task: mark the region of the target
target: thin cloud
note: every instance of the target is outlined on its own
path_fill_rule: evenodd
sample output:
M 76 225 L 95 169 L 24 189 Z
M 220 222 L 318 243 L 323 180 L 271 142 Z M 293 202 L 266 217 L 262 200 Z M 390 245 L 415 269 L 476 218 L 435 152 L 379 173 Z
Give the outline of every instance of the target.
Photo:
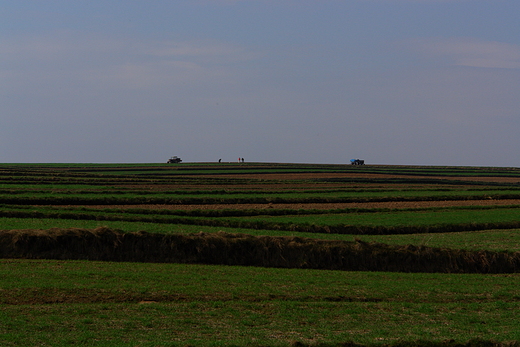
M 486 41 L 470 38 L 452 38 L 448 39 L 435 39 L 417 40 L 413 42 L 414 47 L 426 58 L 446 61 L 452 65 L 485 68 L 501 68 L 516 69 L 520 68 L 520 45 L 494 41 Z
M 173 57 L 171 58 L 186 57 L 205 61 L 226 62 L 247 61 L 261 57 L 263 53 L 249 51 L 242 47 L 222 42 L 199 41 L 185 42 L 163 41 L 152 44 L 147 43 L 139 46 L 140 51 L 150 55 L 164 58 Z
M 463 2 L 467 2 L 476 1 L 474 0 L 362 0 L 360 1 L 369 2 L 382 2 L 409 3 L 434 3 Z
M 0 76 L 9 77 L 12 85 L 22 84 L 29 80 L 68 80 L 85 81 L 99 85 L 105 88 L 121 87 L 134 89 L 183 83 L 198 82 L 223 77 L 227 65 L 259 58 L 260 54 L 241 47 L 223 42 L 195 40 L 191 42 L 187 41 L 155 41 L 151 42 L 120 40 L 114 38 L 66 34 L 66 35 L 23 37 L 0 41 L 0 50 L 4 53 L 0 59 L 0 64 L 12 66 L 11 70 L 0 70 Z
M 74 54 L 93 54 L 108 55 L 116 53 L 120 55 L 124 54 L 136 56 L 177 57 L 181 56 L 198 58 L 219 57 L 227 57 L 231 60 L 247 60 L 257 58 L 259 53 L 248 52 L 245 48 L 223 42 L 217 42 L 196 40 L 192 41 L 167 41 L 145 42 L 113 39 L 105 37 L 86 36 L 70 34 L 59 34 L 55 35 L 24 37 L 18 37 L 7 40 L 0 41 L 0 47 L 4 59 L 21 59 L 25 58 L 52 59 L 68 58 Z
M 222 55 L 226 55 L 235 53 L 239 50 L 234 47 L 227 47 L 224 45 L 208 45 L 188 43 L 180 42 L 166 42 L 160 43 L 154 47 L 149 47 L 148 52 L 155 55 L 160 56 L 195 56 Z
M 215 71 L 204 68 L 195 63 L 187 61 L 159 61 L 161 62 L 129 63 L 115 65 L 83 71 L 78 74 L 78 80 L 82 80 L 93 83 L 101 89 L 148 89 L 176 85 L 186 85 L 192 83 L 197 83 L 204 80 L 209 81 L 216 77 L 220 70 Z

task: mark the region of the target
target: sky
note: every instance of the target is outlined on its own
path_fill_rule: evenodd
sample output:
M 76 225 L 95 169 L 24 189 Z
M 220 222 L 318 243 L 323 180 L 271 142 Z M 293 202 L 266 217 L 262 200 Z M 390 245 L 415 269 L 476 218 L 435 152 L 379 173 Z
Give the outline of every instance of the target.
M 520 0 L 47 0 L 0 0 L 0 163 L 162 163 L 175 154 L 187 162 L 236 162 L 239 157 L 248 162 L 271 162 L 344 164 L 357 157 L 369 164 L 520 167 Z

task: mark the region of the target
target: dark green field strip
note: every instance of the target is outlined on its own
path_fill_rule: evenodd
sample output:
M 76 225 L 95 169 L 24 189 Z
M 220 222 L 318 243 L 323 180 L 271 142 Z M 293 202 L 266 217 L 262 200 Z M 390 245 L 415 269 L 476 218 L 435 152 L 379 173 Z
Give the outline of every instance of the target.
M 330 214 L 286 216 L 267 216 L 245 217 L 237 217 L 234 219 L 253 222 L 258 221 L 262 222 L 292 224 L 298 225 L 305 224 L 312 224 L 326 226 L 342 225 L 359 226 L 376 226 L 397 227 L 420 226 L 431 226 L 457 224 L 507 223 L 515 223 L 520 222 L 520 208 L 516 207 L 505 206 L 499 207 L 494 208 L 477 208 L 473 207 L 453 208 L 448 209 L 395 211 L 374 213 L 360 213 Z
M 329 183 L 361 184 L 391 184 L 408 186 L 411 185 L 429 185 L 458 186 L 456 187 L 465 186 L 488 187 L 518 187 L 520 184 L 520 177 L 518 182 L 514 183 L 508 182 L 503 182 L 481 181 L 471 180 L 457 179 L 425 178 L 411 178 L 404 177 L 400 178 L 394 177 L 382 178 L 372 177 L 368 178 L 344 177 L 339 177 L 337 178 L 315 178 L 307 180 L 312 182 Z
M 373 213 L 369 210 L 362 210 L 366 213 L 324 214 L 318 214 L 308 215 L 300 214 L 296 216 L 287 215 L 278 216 L 237 217 L 246 220 L 268 220 L 275 223 L 280 222 L 311 223 L 327 225 L 342 223 L 356 225 L 387 225 L 391 226 L 400 225 L 425 225 L 457 223 L 515 221 L 520 221 L 520 208 L 508 206 L 494 206 L 490 207 L 465 207 L 447 208 L 398 210 Z
M 264 216 L 288 216 L 339 215 L 362 214 L 374 214 L 389 213 L 398 214 L 407 212 L 410 213 L 432 213 L 435 217 L 440 213 L 448 212 L 456 215 L 461 211 L 464 213 L 475 213 L 479 214 L 481 210 L 492 210 L 499 209 L 508 211 L 504 213 L 516 215 L 520 206 L 517 204 L 513 205 L 465 206 L 439 207 L 407 208 L 392 209 L 394 208 L 352 208 L 326 209 L 277 209 L 273 208 L 259 209 L 229 209 L 215 210 L 211 209 L 191 210 L 158 209 L 134 208 L 113 208 L 103 209 L 103 213 L 135 214 L 144 215 L 169 215 L 199 217 L 241 217 Z M 98 212 L 101 210 L 85 207 L 48 207 L 47 210 L 74 210 L 80 212 Z M 5 208 L 20 209 L 31 209 L 34 207 L 22 206 L 8 206 Z
M 390 174 L 403 175 L 432 176 L 464 176 L 473 177 L 477 176 L 488 177 L 520 177 L 520 168 L 494 167 L 462 167 L 448 166 L 444 167 L 438 166 L 410 166 L 378 165 L 368 165 L 361 167 L 355 167 L 351 169 L 369 173 Z
M 400 175 L 407 176 L 422 176 L 426 177 L 430 176 L 459 177 L 462 179 L 465 177 L 472 177 L 470 178 L 479 177 L 518 177 L 520 180 L 520 170 L 517 168 L 506 168 L 494 170 L 489 170 L 486 168 L 477 168 L 473 170 L 456 170 L 452 168 L 442 169 L 423 169 L 415 167 L 411 167 L 411 168 L 399 170 L 394 168 L 388 169 L 373 169 L 363 170 L 363 172 L 378 174 Z
M 370 213 L 362 212 L 339 214 L 327 214 L 268 216 L 212 218 L 214 222 L 218 222 L 222 226 L 258 229 L 298 231 L 304 232 L 377 235 L 433 233 L 442 233 L 481 230 L 500 229 L 512 229 L 520 227 L 520 209 L 516 207 L 505 207 L 488 209 L 468 208 L 429 210 L 414 210 Z
M 374 235 L 354 236 L 368 242 L 378 242 L 387 244 L 400 245 L 406 244 L 419 245 L 434 247 L 469 250 L 507 251 L 514 252 L 520 252 L 520 229 L 496 229 L 492 230 L 487 230 L 451 233 L 392 235 Z M 345 236 L 343 240 L 352 240 Z M 318 236 L 323 239 L 323 233 Z M 312 235 L 306 235 L 306 237 L 312 237 Z
M 213 222 L 206 220 L 198 220 L 194 217 L 185 217 L 149 215 L 142 215 L 130 214 L 122 212 L 109 213 L 102 210 L 94 211 L 75 211 L 54 209 L 50 210 L 40 209 L 2 209 L 0 212 L 0 217 L 11 218 L 63 219 L 78 220 L 113 221 L 141 222 L 146 223 L 178 224 L 199 225 L 211 225 Z

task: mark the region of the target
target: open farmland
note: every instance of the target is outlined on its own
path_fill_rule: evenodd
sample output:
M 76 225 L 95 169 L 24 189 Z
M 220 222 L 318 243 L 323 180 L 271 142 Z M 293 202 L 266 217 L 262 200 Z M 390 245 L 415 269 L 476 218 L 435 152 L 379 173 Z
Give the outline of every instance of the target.
M 452 345 L 486 345 L 488 341 L 510 345 L 520 340 L 520 319 L 514 315 L 520 304 L 520 169 L 508 168 L 372 166 L 248 163 L 184 163 L 180 164 L 1 164 L 0 171 L 0 344 L 8 346 L 44 345 L 141 346 L 290 346 L 333 346 L 347 343 L 366 345 L 393 345 L 401 343 Z

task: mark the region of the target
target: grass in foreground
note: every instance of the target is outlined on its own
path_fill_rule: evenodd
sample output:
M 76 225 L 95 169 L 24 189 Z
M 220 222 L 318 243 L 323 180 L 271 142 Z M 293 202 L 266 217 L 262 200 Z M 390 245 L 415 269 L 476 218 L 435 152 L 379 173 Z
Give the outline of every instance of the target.
M 105 346 L 290 346 L 296 341 L 312 345 L 318 343 L 342 343 L 353 341 L 367 345 L 382 345 L 408 341 L 427 340 L 432 343 L 453 339 L 461 344 L 475 338 L 505 342 L 520 340 L 517 328 L 520 322 L 514 312 L 520 308 L 518 304 L 410 304 L 406 305 L 370 303 L 298 303 L 282 301 L 262 302 L 234 301 L 230 303 L 214 302 L 122 304 L 96 304 L 6 306 L 0 310 L 0 341 L 3 346 L 71 346 L 76 345 Z
M 294 340 L 306 343 L 351 341 L 367 344 L 381 344 L 402 341 L 428 340 L 435 342 L 451 339 L 462 342 L 477 338 L 501 341 L 520 340 L 520 317 L 514 313 L 520 308 L 519 275 L 458 275 L 346 272 L 190 265 L 49 261 L 1 260 L 0 265 L 0 290 L 4 301 L 0 307 L 0 343 L 5 346 L 49 345 L 66 346 L 77 344 L 96 346 L 184 346 L 188 345 L 207 346 L 287 346 Z

